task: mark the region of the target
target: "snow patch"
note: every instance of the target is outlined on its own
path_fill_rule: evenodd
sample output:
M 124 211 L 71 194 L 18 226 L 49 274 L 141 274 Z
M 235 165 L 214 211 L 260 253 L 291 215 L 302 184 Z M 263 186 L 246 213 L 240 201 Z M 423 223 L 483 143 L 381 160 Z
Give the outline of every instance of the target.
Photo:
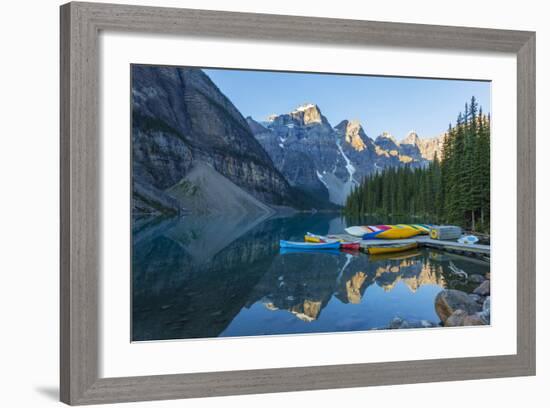
M 354 174 L 356 173 L 356 169 L 351 162 L 351 161 L 348 157 L 344 152 L 342 147 L 340 143 L 337 143 L 338 148 L 340 152 L 346 163 L 346 168 L 348 172 L 349 176 L 348 183 L 355 184 L 357 184 L 357 182 L 354 178 Z
M 349 158 L 344 152 L 340 142 L 336 142 L 337 146 L 341 155 L 346 163 L 346 168 L 349 176 L 348 180 L 342 183 L 342 189 L 339 200 L 339 204 L 344 204 L 347 197 L 352 191 L 354 186 L 358 184 L 354 177 L 355 172 L 356 174 L 356 169 Z
M 340 152 L 346 163 L 346 168 L 348 172 L 349 176 L 349 181 L 353 181 L 353 176 L 356 171 L 355 167 L 352 164 L 350 160 L 345 154 L 340 143 L 337 143 L 338 148 Z
M 328 184 L 327 184 L 323 178 L 323 175 L 320 174 L 319 171 L 316 170 L 316 173 L 318 178 L 329 191 L 330 191 Z M 322 172 L 325 173 L 327 172 Z
M 315 105 L 313 104 L 305 104 L 298 107 L 293 111 L 296 112 L 302 112 L 315 107 Z

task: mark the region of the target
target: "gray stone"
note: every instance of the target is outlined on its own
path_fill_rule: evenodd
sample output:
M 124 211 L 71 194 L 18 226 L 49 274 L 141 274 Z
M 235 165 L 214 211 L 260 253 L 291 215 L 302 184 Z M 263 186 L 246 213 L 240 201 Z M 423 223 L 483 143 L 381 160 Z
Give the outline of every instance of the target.
M 464 326 L 464 321 L 467 316 L 468 318 L 468 314 L 463 310 L 459 309 L 457 309 L 446 319 L 444 323 L 445 327 L 449 327 Z
M 390 322 L 387 328 L 392 329 L 408 329 L 415 328 L 434 327 L 436 324 L 429 322 L 425 320 L 419 321 L 408 321 L 399 317 L 394 317 Z
M 434 322 L 433 322 L 425 320 L 421 320 L 420 322 L 421 326 L 425 328 L 435 327 L 439 326 Z
M 475 294 L 482 296 L 488 296 L 490 293 L 490 281 L 488 280 L 486 280 L 477 287 L 473 292 Z
M 478 314 L 470 315 L 467 316 L 463 319 L 462 324 L 464 326 L 472 326 L 485 325 L 487 324 L 481 317 L 479 313 Z
M 491 301 L 490 300 L 490 296 L 488 296 L 485 300 L 482 308 L 483 312 L 490 312 L 490 305 Z
M 485 277 L 479 274 L 471 274 L 470 276 L 469 274 L 468 280 L 471 282 L 477 283 L 481 283 L 485 281 L 486 280 Z
M 455 311 L 460 310 L 464 311 L 467 314 L 473 314 L 481 310 L 481 305 L 479 304 L 464 292 L 452 289 L 446 289 L 437 294 L 435 301 L 435 310 L 442 322 L 445 322 Z
M 388 326 L 391 329 L 396 329 L 401 328 L 402 323 L 403 325 L 404 320 L 398 317 L 394 317 L 390 322 Z
M 419 320 L 421 321 L 415 320 L 417 321 L 407 321 L 408 325 L 408 328 L 427 328 L 434 327 L 438 326 L 434 323 L 426 320 Z
M 479 314 L 480 318 L 484 321 L 485 324 L 490 324 L 490 296 L 485 299 L 485 300 L 483 304 L 482 310 Z
M 414 327 L 408 322 L 409 321 L 404 320 L 399 327 L 399 329 L 406 329 Z

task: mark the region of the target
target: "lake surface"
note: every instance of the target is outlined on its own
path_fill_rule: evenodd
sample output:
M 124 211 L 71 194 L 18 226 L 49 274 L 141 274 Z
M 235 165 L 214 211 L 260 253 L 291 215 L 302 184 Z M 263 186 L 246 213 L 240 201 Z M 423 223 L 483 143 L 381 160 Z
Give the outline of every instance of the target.
M 488 263 L 434 250 L 422 249 L 392 255 L 380 256 L 335 251 L 301 252 L 282 252 L 278 244 L 280 239 L 301 240 L 307 231 L 322 234 L 343 232 L 346 221 L 336 214 L 299 214 L 294 216 L 268 218 L 244 216 L 160 218 L 134 219 L 132 235 L 132 341 L 354 331 L 386 327 L 394 317 L 415 321 L 426 320 L 439 323 L 434 307 L 435 296 L 444 288 L 454 288 L 470 292 L 478 285 L 465 282 L 453 272 L 460 269 L 469 273 L 486 274 L 489 270 Z

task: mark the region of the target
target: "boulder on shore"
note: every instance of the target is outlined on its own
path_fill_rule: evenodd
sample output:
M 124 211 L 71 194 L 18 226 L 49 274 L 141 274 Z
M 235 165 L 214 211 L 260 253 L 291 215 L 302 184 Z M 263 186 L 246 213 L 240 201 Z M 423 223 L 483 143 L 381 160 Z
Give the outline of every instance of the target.
M 477 287 L 473 292 L 475 294 L 482 296 L 488 296 L 490 293 L 490 281 L 488 280 L 486 280 Z
M 442 322 L 446 323 L 447 319 L 456 311 L 459 310 L 464 311 L 466 315 L 474 314 L 480 311 L 482 306 L 464 292 L 452 289 L 447 289 L 442 291 L 436 296 L 435 303 L 435 310 Z
M 482 307 L 482 312 L 479 313 L 480 318 L 483 320 L 485 324 L 490 324 L 490 296 L 488 296 L 485 300 Z
M 468 316 L 468 315 L 464 310 L 458 309 L 457 308 L 445 321 L 444 326 L 447 327 L 451 327 L 464 326 L 464 321 Z
M 403 328 L 400 326 L 402 326 L 405 321 L 405 320 L 399 317 L 394 317 L 390 322 L 388 326 L 388 328 L 392 329 L 396 329 Z
M 399 317 L 394 317 L 390 322 L 387 327 L 389 329 L 400 329 L 423 328 L 427 328 L 438 327 L 437 323 L 426 320 L 415 321 L 408 321 Z
M 476 313 L 469 316 L 465 311 L 458 309 L 446 320 L 444 326 L 447 327 L 470 326 L 487 325 L 486 321 L 482 318 L 481 313 Z
M 485 325 L 487 324 L 481 316 L 480 313 L 475 313 L 477 314 L 466 316 L 463 320 L 463 326 L 472 326 Z
M 476 283 L 481 283 L 485 281 L 486 279 L 485 277 L 479 274 L 472 274 L 468 276 L 468 280 L 471 282 Z

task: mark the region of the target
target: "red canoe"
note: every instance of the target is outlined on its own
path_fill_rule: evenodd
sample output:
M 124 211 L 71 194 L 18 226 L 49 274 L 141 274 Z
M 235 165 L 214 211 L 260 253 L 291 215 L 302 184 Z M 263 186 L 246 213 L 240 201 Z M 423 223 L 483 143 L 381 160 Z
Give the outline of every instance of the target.
M 360 245 L 359 242 L 341 242 L 340 247 L 343 249 L 354 250 L 358 250 L 360 249 Z
M 307 242 L 322 243 L 329 243 L 340 242 L 340 248 L 349 250 L 356 251 L 360 249 L 360 245 L 359 241 L 349 242 L 351 241 L 346 241 L 333 237 L 328 237 L 314 234 L 307 232 L 303 239 Z

